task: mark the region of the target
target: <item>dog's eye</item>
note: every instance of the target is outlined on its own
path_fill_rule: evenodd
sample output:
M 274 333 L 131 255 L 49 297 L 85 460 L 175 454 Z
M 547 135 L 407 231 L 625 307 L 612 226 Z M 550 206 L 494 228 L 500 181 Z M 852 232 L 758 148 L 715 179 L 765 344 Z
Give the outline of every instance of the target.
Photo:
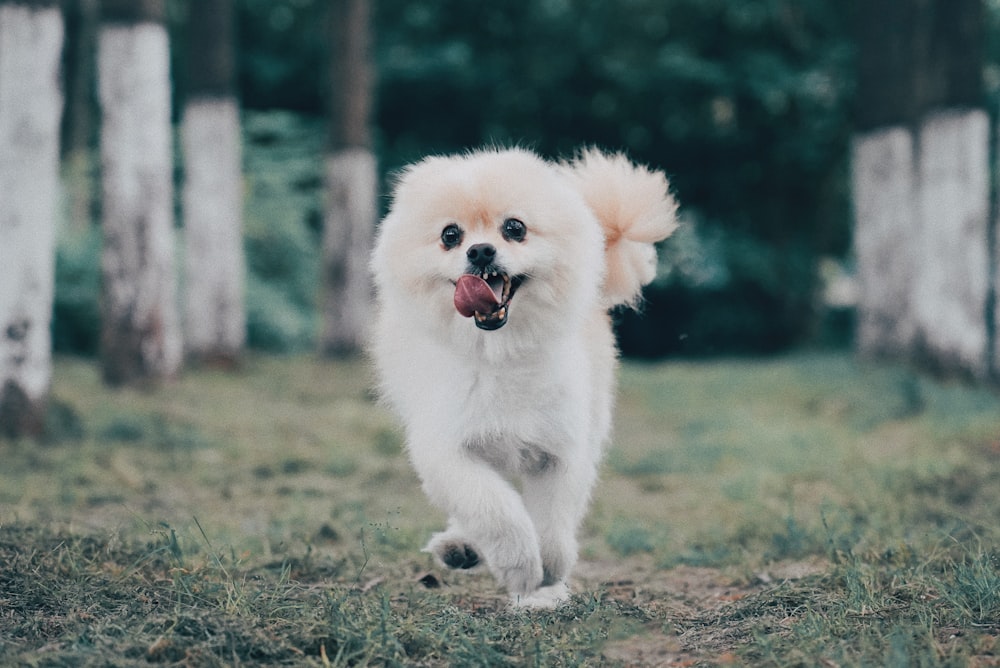
M 502 234 L 505 239 L 509 241 L 520 242 L 524 240 L 526 235 L 526 227 L 523 222 L 515 218 L 509 218 L 503 221 L 502 230 Z
M 459 245 L 462 241 L 463 233 L 460 227 L 455 224 L 450 224 L 444 228 L 441 234 L 441 241 L 447 251 Z

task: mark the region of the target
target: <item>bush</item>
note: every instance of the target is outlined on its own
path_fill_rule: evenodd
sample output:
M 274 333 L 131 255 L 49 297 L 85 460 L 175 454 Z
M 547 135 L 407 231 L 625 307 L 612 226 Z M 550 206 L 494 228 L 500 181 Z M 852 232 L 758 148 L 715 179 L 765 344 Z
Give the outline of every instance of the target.
M 251 347 L 271 352 L 287 352 L 306 349 L 314 342 L 315 318 L 310 311 L 294 304 L 288 298 L 281 285 L 266 282 L 252 274 L 248 281 L 246 297 L 248 343 Z
M 244 240 L 249 274 L 247 290 L 248 345 L 276 353 L 305 349 L 313 345 L 316 331 L 322 216 L 322 123 L 287 112 L 250 113 L 244 115 L 244 157 L 247 191 Z
M 628 557 L 645 552 L 653 552 L 656 546 L 652 532 L 644 526 L 633 521 L 618 521 L 609 531 L 606 537 L 607 544 L 621 556 Z
M 700 225 L 690 217 L 661 248 L 658 278 L 644 290 L 645 300 L 639 312 L 622 312 L 617 322 L 620 345 L 624 355 L 652 358 L 673 355 L 702 356 L 725 353 L 756 354 L 777 352 L 800 342 L 814 334 L 817 324 L 817 282 L 812 255 L 805 247 L 782 248 L 719 226 Z
M 98 228 L 88 225 L 83 228 L 63 230 L 58 236 L 56 254 L 56 280 L 51 331 L 53 348 L 58 353 L 90 355 L 97 354 L 100 332 L 100 275 L 101 235 Z
M 573 0 L 551 3 L 516 2 L 477 4 L 454 0 L 387 0 L 379 4 L 380 76 L 378 116 L 383 164 L 391 168 L 428 152 L 451 152 L 490 142 L 527 144 L 549 157 L 564 155 L 582 143 L 625 150 L 637 160 L 665 170 L 688 217 L 699 217 L 698 240 L 709 245 L 716 279 L 706 282 L 695 275 L 672 272 L 649 288 L 644 315 L 622 314 L 620 328 L 623 353 L 652 357 L 681 354 L 756 353 L 783 349 L 814 336 L 817 330 L 816 298 L 818 257 L 845 255 L 851 239 L 847 155 L 854 73 L 847 15 L 839 6 L 817 0 L 637 0 L 626 4 Z M 678 241 L 663 245 L 669 255 Z

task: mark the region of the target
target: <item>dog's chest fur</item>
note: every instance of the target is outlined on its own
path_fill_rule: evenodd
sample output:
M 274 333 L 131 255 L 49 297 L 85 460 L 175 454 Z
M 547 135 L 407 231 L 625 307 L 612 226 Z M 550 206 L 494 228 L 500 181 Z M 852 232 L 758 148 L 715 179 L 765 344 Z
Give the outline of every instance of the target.
M 458 400 L 461 404 L 462 424 L 468 426 L 462 440 L 465 451 L 507 474 L 538 475 L 558 467 L 562 452 L 570 438 L 567 419 L 572 412 L 566 404 L 568 398 L 566 390 L 544 367 L 511 365 L 502 368 L 480 369 L 472 376 L 470 388 L 466 395 Z

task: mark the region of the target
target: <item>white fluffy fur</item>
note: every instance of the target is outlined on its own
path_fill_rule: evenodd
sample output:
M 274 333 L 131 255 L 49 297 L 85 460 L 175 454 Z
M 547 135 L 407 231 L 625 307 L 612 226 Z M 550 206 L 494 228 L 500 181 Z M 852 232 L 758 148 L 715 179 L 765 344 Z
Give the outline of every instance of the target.
M 409 455 L 430 500 L 449 515 L 448 528 L 432 537 L 426 549 L 444 563 L 454 553 L 474 554 L 507 590 L 516 606 L 553 607 L 568 597 L 567 579 L 577 559 L 576 531 L 584 515 L 611 422 L 616 348 L 607 309 L 617 304 L 636 304 L 642 286 L 653 278 L 656 256 L 653 244 L 674 230 L 676 207 L 663 174 L 633 165 L 626 157 L 587 150 L 572 162 L 554 164 L 522 149 L 487 150 L 457 156 L 428 158 L 406 169 L 396 185 L 392 207 L 380 226 L 372 263 L 379 306 L 372 347 L 383 396 L 403 418 Z M 466 248 L 475 243 L 493 243 L 497 262 L 508 274 L 528 277 L 512 298 L 507 324 L 496 331 L 482 331 L 456 311 L 453 301 L 456 280 L 467 270 Z M 523 220 L 528 230 L 523 242 L 505 241 L 500 230 L 505 218 Z M 465 231 L 460 247 L 445 249 L 440 232 L 453 222 Z

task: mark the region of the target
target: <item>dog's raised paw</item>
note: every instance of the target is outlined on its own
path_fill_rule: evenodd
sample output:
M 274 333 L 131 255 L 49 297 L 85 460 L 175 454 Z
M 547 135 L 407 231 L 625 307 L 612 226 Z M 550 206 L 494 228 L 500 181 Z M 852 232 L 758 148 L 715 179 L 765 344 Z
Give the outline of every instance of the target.
M 442 547 L 443 548 L 440 554 L 442 562 L 448 567 L 454 569 L 468 570 L 474 568 L 480 564 L 479 554 L 467 544 L 457 544 L 453 543 Z
M 424 548 L 424 551 L 433 555 L 440 564 L 450 569 L 469 572 L 477 570 L 483 565 L 483 559 L 479 550 L 468 542 L 462 533 L 448 530 L 435 534 Z

